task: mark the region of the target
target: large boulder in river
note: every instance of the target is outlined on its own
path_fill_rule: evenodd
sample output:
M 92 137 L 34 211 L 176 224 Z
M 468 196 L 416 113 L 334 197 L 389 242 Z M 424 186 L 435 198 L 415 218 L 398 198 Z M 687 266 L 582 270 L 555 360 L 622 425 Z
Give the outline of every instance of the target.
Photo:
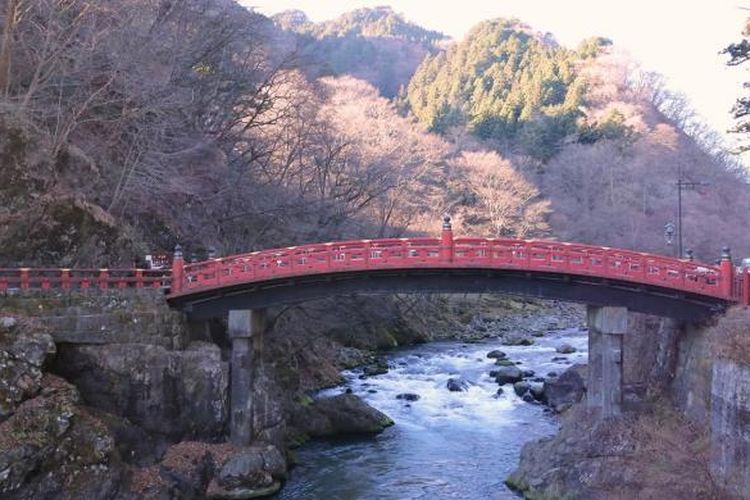
M 523 380 L 513 384 L 514 392 L 520 397 L 524 398 L 525 401 L 530 400 L 525 396 L 530 395 L 533 401 L 543 401 L 544 397 L 544 385 L 541 383 L 534 383 Z
M 509 383 L 514 383 L 523 380 L 523 373 L 518 367 L 514 366 L 504 366 L 497 369 L 497 374 L 495 378 L 496 382 L 501 385 Z
M 544 382 L 544 401 L 557 412 L 562 412 L 581 400 L 586 390 L 585 380 L 586 374 L 586 365 L 573 365 L 558 377 L 549 379 Z
M 469 390 L 470 384 L 469 382 L 463 379 L 459 378 L 458 379 L 454 378 L 449 378 L 446 385 L 449 391 L 454 392 L 464 392 Z
M 265 446 L 252 447 L 244 449 L 227 460 L 209 485 L 205 497 L 218 499 L 231 498 L 254 498 L 272 494 L 279 490 L 282 481 L 286 476 L 287 469 L 285 459 L 278 449 L 271 445 Z
M 486 357 L 492 359 L 503 359 L 507 357 L 506 353 L 500 350 L 493 350 L 488 353 L 487 353 Z
M 517 332 L 509 333 L 504 336 L 502 342 L 503 345 L 516 346 L 529 346 L 534 344 L 534 339 L 523 333 Z
M 556 348 L 556 352 L 563 354 L 569 354 L 574 353 L 576 352 L 576 348 L 571 345 L 567 343 L 564 343 Z
M 359 397 L 353 394 L 342 394 L 334 397 L 321 399 L 309 404 L 298 405 L 293 408 L 291 419 L 292 427 L 299 433 L 315 437 L 328 437 L 340 435 L 365 434 L 376 434 L 381 432 L 389 426 L 393 425 L 393 421 L 386 415 L 369 405 Z
M 359 378 L 366 378 L 379 375 L 386 374 L 389 370 L 389 366 L 386 360 L 380 359 L 375 362 L 371 364 L 364 367 L 362 374 Z

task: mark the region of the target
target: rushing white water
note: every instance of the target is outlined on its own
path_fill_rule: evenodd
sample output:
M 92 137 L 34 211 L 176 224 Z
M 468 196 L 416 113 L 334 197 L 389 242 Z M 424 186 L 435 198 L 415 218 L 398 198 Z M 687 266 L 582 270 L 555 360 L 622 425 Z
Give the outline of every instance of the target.
M 515 394 L 511 385 L 504 386 L 504 394 L 497 396 L 498 385 L 489 375 L 489 371 L 498 367 L 485 354 L 494 349 L 501 349 L 524 370 L 534 370 L 537 376 L 545 376 L 552 371 L 560 373 L 571 364 L 586 362 L 587 337 L 585 332 L 569 330 L 550 333 L 537 340 L 534 346 L 503 346 L 497 341 L 468 344 L 455 342 L 435 343 L 393 352 L 388 357 L 389 373 L 361 380 L 357 370 L 346 373 L 347 382 L 342 386 L 322 392 L 321 396 L 333 395 L 350 388 L 372 405 L 390 416 L 397 424 L 375 438 L 313 443 L 297 451 L 299 465 L 293 471 L 279 498 L 342 499 L 489 499 L 516 498 L 502 482 L 517 465 L 521 447 L 526 442 L 554 433 L 557 428 L 556 418 L 548 413 L 543 406 L 524 402 Z M 450 392 L 445 385 L 450 377 L 466 380 L 472 384 L 467 392 Z M 554 348 L 567 342 L 578 349 L 574 354 L 559 355 Z M 403 393 L 419 394 L 419 401 L 409 402 L 395 397 Z M 557 356 L 566 360 L 552 361 Z

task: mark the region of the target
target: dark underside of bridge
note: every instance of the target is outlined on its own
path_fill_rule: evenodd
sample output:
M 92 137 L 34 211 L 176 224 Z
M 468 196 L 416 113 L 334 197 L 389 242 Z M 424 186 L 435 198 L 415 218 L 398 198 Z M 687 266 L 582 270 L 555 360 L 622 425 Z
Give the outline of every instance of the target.
M 601 306 L 622 306 L 634 311 L 696 322 L 727 308 L 726 300 L 679 292 L 661 287 L 587 276 L 575 276 L 567 274 L 477 269 L 416 269 L 401 270 L 344 272 L 280 279 L 229 286 L 169 299 L 171 305 L 183 310 L 193 319 L 198 320 L 224 316 L 229 310 L 263 308 L 337 296 L 407 293 L 469 293 L 500 294 L 575 302 Z

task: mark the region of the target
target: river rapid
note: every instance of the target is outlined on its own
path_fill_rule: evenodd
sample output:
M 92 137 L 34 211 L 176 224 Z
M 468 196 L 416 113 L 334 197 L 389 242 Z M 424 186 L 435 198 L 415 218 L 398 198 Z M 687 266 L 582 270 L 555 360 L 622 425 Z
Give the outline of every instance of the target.
M 546 376 L 550 372 L 560 373 L 573 363 L 585 363 L 587 359 L 587 333 L 576 330 L 548 332 L 531 346 L 502 346 L 499 340 L 490 340 L 479 343 L 440 342 L 395 351 L 386 356 L 391 370 L 386 374 L 360 380 L 358 370 L 345 372 L 346 382 L 341 386 L 321 392 L 320 396 L 334 395 L 349 389 L 392 418 L 396 424 L 374 438 L 345 441 L 317 441 L 296 450 L 298 463 L 277 499 L 361 499 L 494 499 L 517 498 L 502 482 L 517 465 L 523 443 L 556 433 L 558 420 L 541 405 L 524 402 L 515 394 L 511 385 L 505 385 L 503 395 L 497 395 L 498 384 L 488 374 L 496 366 L 485 354 L 494 349 L 501 349 L 524 370 L 534 370 L 537 376 Z M 447 379 L 459 377 L 472 383 L 467 392 L 450 392 L 446 387 Z M 572 344 L 577 350 L 574 354 L 560 355 L 554 349 L 564 343 Z M 413 403 L 397 398 L 402 393 L 416 393 L 421 398 Z M 558 356 L 566 359 L 553 361 Z

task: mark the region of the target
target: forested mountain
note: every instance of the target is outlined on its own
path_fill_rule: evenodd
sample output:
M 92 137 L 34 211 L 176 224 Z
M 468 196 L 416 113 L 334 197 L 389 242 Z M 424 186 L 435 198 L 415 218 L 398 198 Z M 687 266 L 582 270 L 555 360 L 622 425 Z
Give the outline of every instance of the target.
M 275 23 L 228 0 L 110 2 L 94 8 L 83 0 L 60 4 L 34 0 L 3 22 L 10 35 L 0 51 L 0 175 L 0 241 L 4 263 L 116 264 L 153 248 L 169 248 L 179 241 L 198 249 L 212 245 L 232 251 L 337 238 L 403 234 L 437 230 L 441 213 L 452 213 L 460 232 L 492 236 L 547 236 L 669 253 L 662 226 L 676 217 L 676 180 L 678 164 L 687 179 L 712 183 L 701 191 L 684 193 L 686 246 L 695 247 L 700 258 L 713 259 L 724 242 L 732 241 L 742 253 L 750 252 L 746 178 L 730 157 L 715 154 L 710 135 L 692 124 L 685 102 L 668 93 L 656 78 L 638 71 L 604 39 L 591 38 L 572 51 L 516 21 L 496 20 L 481 23 L 461 42 L 442 49 L 440 35 L 410 24 L 387 8 L 363 10 L 317 25 L 298 12 L 276 17 Z M 326 75 L 299 51 L 323 49 L 330 62 L 341 62 L 340 75 Z M 422 63 L 397 105 L 382 88 L 362 81 L 403 82 Z M 384 41 L 422 51 L 398 70 L 397 57 L 384 57 Z M 358 44 L 378 49 L 347 59 L 337 57 Z
M 497 151 L 517 170 L 534 183 L 548 201 L 551 233 L 565 240 L 588 242 L 667 253 L 675 252 L 662 238 L 666 222 L 676 223 L 678 168 L 683 171 L 683 179 L 710 184 L 697 192 L 684 192 L 684 242 L 703 258 L 712 259 L 719 253 L 720 241 L 732 241 L 744 252 L 750 251 L 750 239 L 739 228 L 748 222 L 748 192 L 746 175 L 731 156 L 717 153 L 715 136 L 695 121 L 686 100 L 669 92 L 657 76 L 642 72 L 605 39 L 595 37 L 583 41 L 575 51 L 561 47 L 548 35 L 540 35 L 518 21 L 501 19 L 480 23 L 461 42 L 425 60 L 414 75 L 403 98 L 408 109 L 429 129 L 460 143 L 474 144 Z M 725 203 L 728 193 L 733 203 Z
M 350 37 L 354 36 L 384 38 L 395 38 L 428 46 L 433 45 L 447 38 L 442 33 L 424 28 L 408 21 L 390 7 L 384 6 L 372 8 L 362 8 L 343 14 L 336 19 L 313 24 L 301 10 L 291 10 L 275 15 L 271 18 L 283 29 L 292 30 L 302 34 L 307 34 L 319 39 L 326 37 Z
M 683 191 L 684 240 L 687 248 L 693 248 L 701 259 L 710 260 L 717 258 L 720 246 L 730 241 L 743 256 L 750 250 L 750 240 L 743 228 L 749 221 L 750 199 L 746 173 L 730 155 L 719 154 L 710 147 L 714 139 L 711 133 L 691 124 L 692 117 L 684 100 L 669 93 L 653 75 L 634 70 L 622 56 L 612 53 L 587 62 L 579 67 L 579 74 L 585 79 L 587 88 L 582 120 L 597 133 L 592 137 L 587 134 L 569 142 L 535 174 L 536 183 L 551 202 L 552 212 L 550 222 L 555 234 L 566 240 L 585 241 L 670 254 L 676 247 L 667 245 L 664 236 L 664 224 L 677 221 L 677 180 L 681 169 L 683 180 L 704 183 L 696 189 Z
M 425 29 L 408 21 L 388 7 L 360 9 L 344 14 L 336 19 L 313 24 L 302 11 L 287 11 L 273 16 L 274 22 L 283 30 L 295 34 L 298 56 L 311 76 L 332 76 L 348 74 L 367 81 L 376 86 L 384 96 L 392 97 L 408 82 L 416 68 L 428 54 L 436 50 L 437 44 L 447 38 L 441 33 Z
M 585 90 L 584 80 L 575 71 L 575 64 L 583 58 L 595 56 L 599 47 L 608 43 L 604 40 L 582 44 L 582 50 L 577 52 L 560 47 L 549 37 L 539 36 L 517 20 L 498 19 L 481 23 L 473 29 L 462 42 L 426 60 L 418 69 L 408 87 L 407 99 L 412 112 L 433 131 L 444 132 L 451 127 L 466 127 L 480 138 L 493 141 L 506 149 L 513 147 L 538 158 L 547 159 L 552 156 L 563 139 L 576 132 Z

